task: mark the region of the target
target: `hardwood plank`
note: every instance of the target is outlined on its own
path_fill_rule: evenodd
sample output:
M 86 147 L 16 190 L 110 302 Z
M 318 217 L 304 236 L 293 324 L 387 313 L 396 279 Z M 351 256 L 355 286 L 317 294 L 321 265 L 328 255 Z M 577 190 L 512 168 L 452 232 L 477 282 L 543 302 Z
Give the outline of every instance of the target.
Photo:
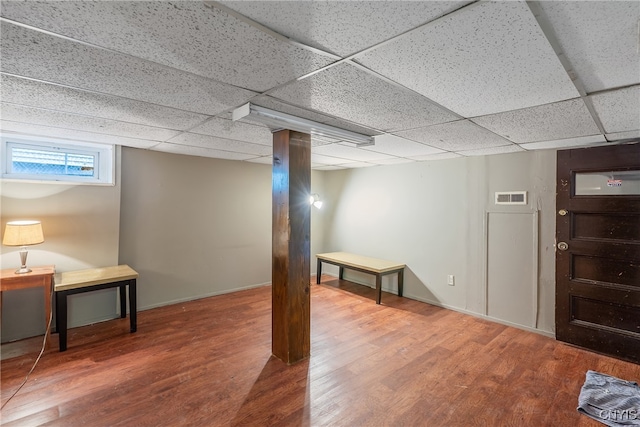
M 53 346 L 47 349 L 28 383 L 2 411 L 2 425 L 117 426 L 143 425 L 236 426 L 393 426 L 554 425 L 596 426 L 600 424 L 576 412 L 577 398 L 588 368 L 633 381 L 640 380 L 640 365 L 596 354 L 538 335 L 389 294 L 382 305 L 370 304 L 376 290 L 323 275 L 321 285 L 311 285 L 311 358 L 290 366 L 271 356 L 271 286 L 263 287 L 139 312 L 139 329 L 135 335 L 128 332 L 128 319 L 119 319 L 69 330 L 73 345 L 62 354 Z M 11 357 L 1 361 L 1 397 L 3 404 L 23 380 L 39 350 L 37 339 L 11 344 Z

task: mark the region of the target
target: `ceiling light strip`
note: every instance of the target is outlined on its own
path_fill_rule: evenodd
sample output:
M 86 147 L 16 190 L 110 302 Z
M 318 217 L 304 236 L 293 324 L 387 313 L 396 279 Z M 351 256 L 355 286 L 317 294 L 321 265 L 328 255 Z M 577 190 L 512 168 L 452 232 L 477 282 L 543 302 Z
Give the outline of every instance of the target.
M 526 1 L 527 4 L 538 24 L 542 32 L 547 39 L 568 76 L 576 88 L 596 125 L 603 136 L 607 134 L 604 127 L 596 111 L 590 98 L 589 98 L 583 83 L 566 56 L 555 34 L 552 26 L 546 18 L 538 1 Z
M 373 145 L 374 141 L 373 137 L 302 118 L 248 103 L 232 111 L 232 120 L 236 121 L 246 117 L 267 125 L 274 131 L 282 129 L 288 129 L 313 135 L 324 136 L 341 140 L 353 143 L 359 146 L 364 146 Z
M 356 127 L 368 132 L 370 132 L 376 135 L 380 135 L 386 133 L 384 130 L 379 129 L 357 123 L 347 119 L 329 114 L 328 113 L 315 110 L 311 110 L 291 103 L 278 98 L 271 97 L 267 98 L 269 94 L 265 94 L 264 98 L 261 94 L 253 97 L 246 101 L 254 105 L 258 105 L 254 103 L 254 100 L 260 103 L 260 98 L 262 97 L 263 101 L 272 99 L 283 105 L 319 116 L 324 116 L 326 121 L 318 121 L 321 123 L 326 123 L 330 121 L 339 121 Z M 232 114 L 238 107 L 233 107 L 220 114 L 219 114 L 214 117 L 224 118 L 223 114 L 226 113 Z M 358 134 L 362 132 L 352 131 Z M 365 135 L 372 136 L 374 135 L 362 134 Z

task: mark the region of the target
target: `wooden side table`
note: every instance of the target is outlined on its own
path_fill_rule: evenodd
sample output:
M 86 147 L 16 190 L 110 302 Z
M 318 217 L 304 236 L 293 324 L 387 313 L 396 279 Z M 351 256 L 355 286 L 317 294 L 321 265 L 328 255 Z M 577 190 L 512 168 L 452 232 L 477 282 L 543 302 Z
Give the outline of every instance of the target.
M 32 272 L 21 274 L 15 274 L 15 268 L 1 270 L 0 281 L 0 310 L 2 305 L 2 292 L 33 287 L 43 287 L 45 312 L 44 316 L 45 320 L 45 334 L 51 315 L 51 304 L 53 280 L 55 272 L 55 265 L 48 265 L 50 266 L 32 267 Z

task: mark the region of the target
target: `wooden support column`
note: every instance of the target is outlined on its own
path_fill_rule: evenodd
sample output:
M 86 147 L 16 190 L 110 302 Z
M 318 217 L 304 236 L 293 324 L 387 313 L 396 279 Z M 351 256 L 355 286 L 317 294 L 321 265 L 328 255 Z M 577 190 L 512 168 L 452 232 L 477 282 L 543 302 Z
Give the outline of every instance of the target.
M 310 186 L 310 166 L 311 144 L 309 134 L 286 130 L 273 133 L 272 224 L 272 354 L 289 365 L 309 357 L 310 353 L 310 206 L 309 202 Z

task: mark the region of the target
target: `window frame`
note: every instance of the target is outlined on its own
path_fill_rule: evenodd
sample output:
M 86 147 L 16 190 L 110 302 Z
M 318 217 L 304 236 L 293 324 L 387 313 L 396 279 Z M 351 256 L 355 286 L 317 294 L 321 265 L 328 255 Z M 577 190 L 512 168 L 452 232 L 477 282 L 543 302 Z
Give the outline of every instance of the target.
M 115 152 L 114 145 L 62 140 L 54 138 L 50 138 L 23 136 L 16 136 L 4 134 L 0 134 L 1 153 L 0 160 L 0 176 L 3 181 L 12 181 L 85 185 L 102 185 L 111 186 L 115 185 Z M 33 174 L 13 172 L 13 148 L 31 149 L 93 156 L 95 160 L 94 169 L 95 173 L 91 176 L 55 174 Z

